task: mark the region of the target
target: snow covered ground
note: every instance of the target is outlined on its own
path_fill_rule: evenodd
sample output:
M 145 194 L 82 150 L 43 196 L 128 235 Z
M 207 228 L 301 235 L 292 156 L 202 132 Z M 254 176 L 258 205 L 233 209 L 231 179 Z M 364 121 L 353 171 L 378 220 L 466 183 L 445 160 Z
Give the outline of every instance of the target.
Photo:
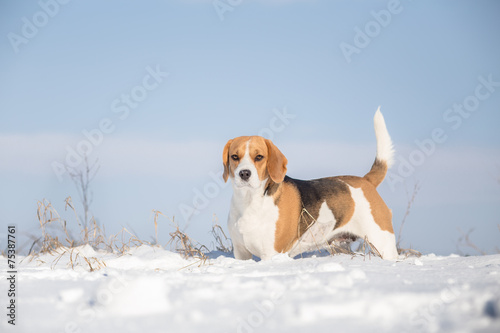
M 142 246 L 131 250 L 123 256 L 95 251 L 87 246 L 62 255 L 44 255 L 30 262 L 26 258 L 18 264 L 16 304 L 16 326 L 8 325 L 6 316 L 7 288 L 6 258 L 2 257 L 0 290 L 3 310 L 0 332 L 224 332 L 500 332 L 500 255 L 469 257 L 429 255 L 392 262 L 373 257 L 341 255 L 333 256 L 315 256 L 294 260 L 281 254 L 266 262 L 240 261 L 228 256 L 213 253 L 210 260 L 202 264 L 194 259 L 185 260 L 177 254 L 158 247 Z M 101 269 L 90 272 L 86 257 L 94 268 L 102 265 Z

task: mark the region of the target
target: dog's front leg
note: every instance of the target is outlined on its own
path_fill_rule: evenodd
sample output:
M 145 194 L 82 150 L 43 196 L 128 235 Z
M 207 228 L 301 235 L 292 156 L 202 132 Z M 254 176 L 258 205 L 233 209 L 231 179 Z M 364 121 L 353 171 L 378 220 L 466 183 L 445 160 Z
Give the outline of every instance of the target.
M 252 259 L 252 255 L 243 245 L 239 244 L 233 244 L 234 250 L 234 255 L 235 259 L 242 260 L 247 260 Z

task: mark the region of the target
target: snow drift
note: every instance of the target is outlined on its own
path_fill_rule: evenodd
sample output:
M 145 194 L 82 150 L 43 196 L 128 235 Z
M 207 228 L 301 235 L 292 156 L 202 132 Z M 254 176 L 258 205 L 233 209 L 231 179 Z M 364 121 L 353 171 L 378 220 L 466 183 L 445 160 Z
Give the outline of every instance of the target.
M 95 251 L 87 245 L 61 254 L 43 255 L 35 259 L 23 258 L 18 264 L 18 315 L 15 328 L 4 318 L 1 322 L 1 331 L 32 332 L 308 332 L 336 331 L 348 332 L 500 332 L 500 255 L 469 257 L 428 255 L 389 262 L 376 257 L 343 255 L 329 256 L 313 256 L 294 260 L 285 255 L 279 255 L 268 261 L 238 261 L 226 254 L 212 253 L 210 259 L 204 262 L 192 258 L 185 260 L 179 255 L 159 247 L 143 246 L 131 249 L 123 255 Z M 89 261 L 101 269 L 90 272 Z M 0 275 L 2 281 L 6 281 L 7 275 L 5 268 Z

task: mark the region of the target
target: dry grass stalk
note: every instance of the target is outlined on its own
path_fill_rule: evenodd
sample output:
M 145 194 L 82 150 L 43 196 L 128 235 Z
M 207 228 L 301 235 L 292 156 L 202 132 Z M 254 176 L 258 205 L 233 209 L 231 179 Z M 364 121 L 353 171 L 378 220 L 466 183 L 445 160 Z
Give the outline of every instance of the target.
M 106 265 L 104 261 L 99 259 L 95 257 L 86 258 L 88 257 L 83 257 L 86 263 L 88 264 L 91 273 L 92 272 L 98 270 L 102 268 L 106 267 Z
M 230 238 L 227 237 L 222 228 L 218 223 L 218 220 L 215 214 L 213 218 L 213 223 L 212 227 L 211 232 L 212 235 L 215 240 L 215 249 L 222 252 L 229 253 L 233 252 L 233 246 Z
M 209 257 L 205 254 L 210 250 L 204 245 L 203 245 L 189 237 L 187 234 L 180 230 L 179 226 L 174 219 L 170 219 L 175 229 L 176 230 L 170 233 L 169 234 L 171 238 L 167 243 L 178 253 L 184 258 L 186 259 L 190 257 L 199 258 L 201 263 L 199 264 L 201 265 L 207 261 Z
M 107 238 L 104 228 L 99 226 L 96 220 L 92 217 L 87 225 L 81 224 L 74 206 L 71 197 L 65 199 L 65 211 L 69 208 L 73 211 L 79 229 L 79 238 L 74 238 L 68 228 L 66 220 L 62 219 L 50 202 L 43 200 L 38 202 L 37 215 L 41 230 L 42 236 L 34 239 L 28 254 L 27 260 L 31 261 L 41 255 L 45 254 L 56 255 L 50 268 L 54 268 L 65 255 L 69 255 L 69 261 L 68 266 L 74 269 L 75 266 L 79 265 L 79 259 L 83 260 L 92 272 L 107 266 L 104 261 L 96 257 L 88 257 L 75 250 L 77 246 L 89 245 L 95 250 L 103 250 L 119 254 L 123 254 L 131 248 L 145 244 L 150 244 L 143 241 L 125 228 L 118 233 Z
M 383 258 L 382 257 L 380 253 L 375 246 L 371 243 L 367 237 L 364 238 L 360 244 L 358 248 L 357 252 L 360 252 L 361 255 L 366 257 L 367 254 L 371 260 L 372 255 Z M 422 256 L 422 253 L 418 251 L 411 248 L 405 249 L 398 248 L 398 254 L 403 255 L 405 255 L 406 258 L 414 256 L 414 257 L 418 257 Z
M 368 255 L 370 261 L 372 255 L 375 256 L 382 257 L 379 252 L 374 245 L 370 242 L 369 241 L 367 236 L 365 236 L 363 240 L 360 237 L 360 244 L 356 252 L 356 254 L 358 254 L 364 257 L 364 260 L 366 260 L 366 256 Z
M 406 210 L 401 223 L 397 239 L 397 243 L 396 246 L 398 250 L 398 253 L 401 254 L 400 249 L 401 251 L 402 231 L 404 226 L 407 218 L 409 216 L 411 208 L 420 189 L 420 184 L 419 186 L 418 180 L 414 185 L 411 197 L 409 195 L 408 190 L 407 193 L 408 201 Z
M 67 167 L 68 174 L 69 174 L 77 189 L 83 208 L 84 213 L 83 222 L 83 229 L 87 228 L 89 222 L 90 216 L 90 206 L 92 202 L 92 194 L 89 186 L 92 180 L 94 179 L 98 172 L 100 167 L 98 164 L 98 160 L 95 160 L 93 164 L 89 166 L 89 162 L 86 155 L 84 155 L 84 166 L 83 170 Z
M 164 214 L 157 210 L 153 210 L 154 218 L 155 234 L 155 244 L 158 244 L 158 219 L 159 215 L 166 217 Z
M 464 233 L 459 227 L 458 229 L 461 234 L 461 236 L 458 240 L 457 244 L 457 248 L 463 255 L 462 251 L 460 251 L 460 247 L 463 247 L 470 248 L 476 251 L 482 255 L 486 255 L 487 253 L 482 250 L 470 239 L 470 235 L 474 230 L 474 228 L 470 229 L 467 233 Z
M 41 243 L 41 247 L 38 252 L 41 253 L 50 253 L 60 247 L 64 246 L 64 243 L 61 242 L 58 235 L 54 236 L 48 232 L 47 228 L 57 229 L 57 227 L 52 224 L 59 222 L 60 228 L 64 233 L 66 242 L 71 246 L 74 246 L 74 243 L 66 227 L 66 222 L 59 215 L 50 202 L 45 200 L 37 202 L 37 217 L 39 221 L 41 229 L 42 235 Z M 40 239 L 35 240 L 39 241 Z
M 355 255 L 355 254 L 354 250 L 353 252 L 351 248 L 352 239 L 338 238 L 332 241 L 328 244 L 327 251 L 332 255 L 342 254 Z
M 398 248 L 398 254 L 403 255 L 405 255 L 406 258 L 411 257 L 418 257 L 422 256 L 422 254 L 421 252 L 411 248 L 411 247 L 407 249 Z

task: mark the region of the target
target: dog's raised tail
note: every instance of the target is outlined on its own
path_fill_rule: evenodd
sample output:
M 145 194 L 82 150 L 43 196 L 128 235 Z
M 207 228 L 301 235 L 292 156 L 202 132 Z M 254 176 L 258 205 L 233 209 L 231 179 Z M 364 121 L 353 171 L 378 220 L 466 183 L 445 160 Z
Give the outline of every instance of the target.
M 374 118 L 374 125 L 377 144 L 377 150 L 375 162 L 373 164 L 371 170 L 363 177 L 376 187 L 383 181 L 389 168 L 393 165 L 394 159 L 394 151 L 392 141 L 387 130 L 384 119 L 379 107 L 376 112 Z

